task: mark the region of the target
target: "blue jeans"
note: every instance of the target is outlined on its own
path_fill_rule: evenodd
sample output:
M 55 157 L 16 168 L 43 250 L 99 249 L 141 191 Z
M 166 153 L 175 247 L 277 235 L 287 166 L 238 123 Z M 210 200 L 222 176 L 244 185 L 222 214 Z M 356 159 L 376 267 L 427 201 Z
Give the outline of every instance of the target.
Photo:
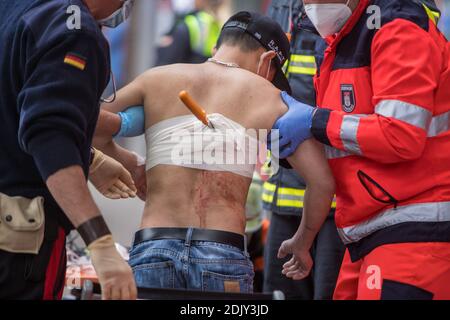
M 248 254 L 233 246 L 215 242 L 201 241 L 190 241 L 191 230 L 190 228 L 185 240 L 172 239 L 144 241 L 134 246 L 131 251 L 129 263 L 133 270 L 137 286 L 145 288 L 164 288 L 227 292 L 253 293 L 253 286 L 254 270 Z

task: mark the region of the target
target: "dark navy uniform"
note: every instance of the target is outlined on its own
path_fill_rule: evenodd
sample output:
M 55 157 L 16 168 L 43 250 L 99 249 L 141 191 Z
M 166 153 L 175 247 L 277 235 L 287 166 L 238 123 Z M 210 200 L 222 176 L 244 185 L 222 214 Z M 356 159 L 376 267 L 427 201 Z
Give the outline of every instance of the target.
M 262 200 L 264 209 L 272 212 L 271 222 L 265 254 L 264 291 L 282 290 L 288 298 L 305 299 L 331 299 L 344 249 L 338 237 L 333 217 L 334 209 L 331 210 L 330 215 L 318 236 L 312 251 L 315 262 L 314 270 L 311 276 L 301 281 L 293 281 L 281 275 L 282 266 L 287 260 L 280 260 L 276 258 L 278 250 L 282 242 L 292 237 L 298 228 L 302 214 L 305 189 L 305 181 L 292 169 L 287 169 L 281 166 L 278 172 L 264 184 Z M 292 89 L 293 97 L 300 101 L 309 105 L 315 106 L 315 92 L 313 82 L 313 77 L 316 72 L 317 66 L 321 62 L 326 43 L 317 33 L 303 11 L 301 0 L 273 0 L 268 15 L 280 23 L 283 29 L 291 33 L 291 55 L 286 66 L 286 73 Z M 333 200 L 333 209 L 337 205 Z
M 81 166 L 87 178 L 90 160 L 90 149 L 99 111 L 99 99 L 108 82 L 110 71 L 108 45 L 97 23 L 81 0 L 24 0 L 18 1 L 0 0 L 0 41 L 1 45 L 0 60 L 0 193 L 9 196 L 19 196 L 31 199 L 40 196 L 44 198 L 45 220 L 45 231 L 44 240 L 38 255 L 7 252 L 0 250 L 0 298 L 38 299 L 42 298 L 51 299 L 60 296 L 65 274 L 65 234 L 73 227 L 49 192 L 45 183 L 47 178 L 61 169 L 76 165 Z M 71 4 L 80 8 L 81 28 L 71 30 L 67 22 L 70 16 L 66 11 Z

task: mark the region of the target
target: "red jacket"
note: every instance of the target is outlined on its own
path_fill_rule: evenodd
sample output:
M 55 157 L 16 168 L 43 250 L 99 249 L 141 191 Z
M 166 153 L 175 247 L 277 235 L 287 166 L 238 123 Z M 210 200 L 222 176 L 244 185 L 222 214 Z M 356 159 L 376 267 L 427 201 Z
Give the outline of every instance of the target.
M 317 139 L 328 145 L 327 155 L 337 183 L 337 200 L 336 221 L 341 237 L 348 247 L 353 261 L 361 258 L 377 246 L 388 243 L 450 241 L 450 45 L 437 28 L 433 8 L 427 7 L 414 0 L 361 0 L 352 16 L 340 33 L 327 39 L 329 45 L 316 79 L 317 103 L 319 108 L 313 119 L 312 132 Z M 381 13 L 381 28 L 376 28 L 373 13 Z

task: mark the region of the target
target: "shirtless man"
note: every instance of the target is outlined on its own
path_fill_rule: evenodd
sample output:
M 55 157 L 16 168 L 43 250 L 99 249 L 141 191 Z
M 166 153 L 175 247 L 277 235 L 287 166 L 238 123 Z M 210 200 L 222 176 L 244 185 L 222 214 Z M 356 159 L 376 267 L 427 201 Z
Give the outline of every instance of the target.
M 179 91 L 186 90 L 212 115 L 216 126 L 223 122 L 236 124 L 246 128 L 270 130 L 277 119 L 288 111 L 280 96 L 280 90 L 289 91 L 289 86 L 281 69 L 289 50 L 289 42 L 279 25 L 270 19 L 255 13 L 241 12 L 231 18 L 224 26 L 213 61 L 197 65 L 177 64 L 149 70 L 119 92 L 115 103 L 103 106 L 116 114 L 130 106 L 143 104 L 145 108 L 147 148 L 147 198 L 140 231 L 136 233 L 130 259 L 138 287 L 180 288 L 210 291 L 252 292 L 253 268 L 245 248 L 245 205 L 251 178 L 228 170 L 215 171 L 205 163 L 201 170 L 159 161 L 156 152 L 163 142 L 155 133 L 163 134 L 170 124 L 190 122 L 193 117 L 179 99 Z M 307 185 L 302 223 L 296 236 L 284 244 L 279 255 L 294 254 L 290 264 L 292 272 L 309 273 L 312 264 L 309 250 L 316 234 L 328 213 L 334 192 L 334 182 L 322 149 L 318 143 L 308 140 L 302 144 L 288 161 L 305 178 Z M 119 130 L 115 127 L 110 133 L 97 134 L 97 144 L 103 135 L 110 144 L 111 135 Z M 210 129 L 205 126 L 201 130 L 206 133 L 221 132 L 220 128 Z

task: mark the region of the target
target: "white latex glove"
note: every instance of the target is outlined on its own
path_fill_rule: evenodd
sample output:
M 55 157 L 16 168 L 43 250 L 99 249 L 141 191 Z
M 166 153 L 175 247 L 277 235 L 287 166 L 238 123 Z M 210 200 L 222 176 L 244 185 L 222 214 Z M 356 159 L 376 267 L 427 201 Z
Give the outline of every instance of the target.
M 88 249 L 89 249 L 93 265 L 99 280 L 102 290 L 102 300 L 133 300 L 137 299 L 137 290 L 133 274 L 131 268 L 119 254 L 115 246 L 113 239 L 111 235 L 108 235 L 98 239 L 89 245 Z
M 114 159 L 102 153 L 101 151 L 94 149 L 95 151 L 93 160 L 89 170 L 89 179 L 99 192 L 111 199 L 129 198 L 130 197 L 135 198 L 137 190 L 130 173 L 124 166 Z

